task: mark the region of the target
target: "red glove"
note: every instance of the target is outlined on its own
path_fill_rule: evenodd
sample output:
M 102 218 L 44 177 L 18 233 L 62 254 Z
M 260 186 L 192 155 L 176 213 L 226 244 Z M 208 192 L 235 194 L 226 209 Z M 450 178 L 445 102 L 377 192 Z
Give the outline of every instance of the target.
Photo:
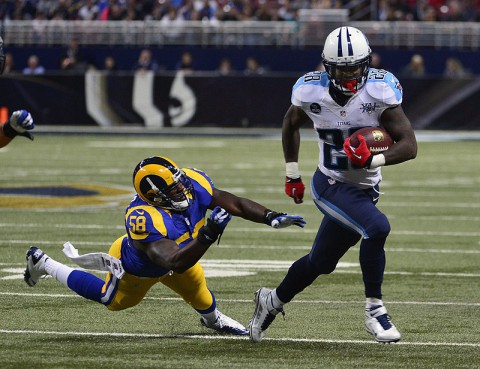
M 359 144 L 356 148 L 351 146 L 349 136 L 345 141 L 343 147 L 346 154 L 352 163 L 358 166 L 363 167 L 369 168 L 373 157 L 366 143 L 365 139 L 362 135 L 358 135 Z
M 285 191 L 286 195 L 293 198 L 295 203 L 299 204 L 303 202 L 304 193 L 305 191 L 305 187 L 301 179 L 301 177 L 294 179 L 287 177 L 286 176 Z

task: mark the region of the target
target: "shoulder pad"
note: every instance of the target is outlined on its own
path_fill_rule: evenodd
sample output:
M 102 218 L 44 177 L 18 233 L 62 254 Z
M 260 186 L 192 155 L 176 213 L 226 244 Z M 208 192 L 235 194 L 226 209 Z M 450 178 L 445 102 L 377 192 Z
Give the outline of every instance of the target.
M 214 185 L 212 181 L 208 175 L 204 172 L 198 169 L 194 168 L 182 168 L 182 169 L 188 177 L 196 182 L 200 185 L 211 194 L 212 194 L 213 191 Z
M 376 99 L 381 101 L 388 105 L 400 105 L 403 99 L 403 90 L 397 78 L 390 72 L 380 69 L 371 68 L 368 77 L 366 85 L 366 89 L 369 95 Z
M 328 91 L 329 81 L 327 74 L 324 72 L 314 71 L 306 74 L 299 78 L 295 84 L 292 89 L 291 101 L 293 105 L 299 106 L 302 105 L 302 102 L 308 102 L 321 100 Z

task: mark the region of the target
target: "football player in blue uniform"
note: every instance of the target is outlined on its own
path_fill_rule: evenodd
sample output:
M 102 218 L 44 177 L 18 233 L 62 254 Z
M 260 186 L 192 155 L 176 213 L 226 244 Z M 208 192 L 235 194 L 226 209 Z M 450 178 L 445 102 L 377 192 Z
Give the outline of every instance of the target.
M 19 110 L 14 112 L 13 112 L 9 119 L 4 123 L 0 127 L 0 148 L 5 146 L 11 142 L 17 135 L 23 136 L 33 140 L 33 136 L 27 131 L 34 129 L 34 124 L 33 119 L 31 115 L 28 111 L 24 110 Z M 3 40 L 0 36 L 0 75 L 3 74 L 4 69 L 5 65 L 5 57 L 3 49 Z
M 302 181 L 298 164 L 300 141 L 300 127 L 308 121 L 316 130 L 319 148 L 319 164 L 310 184 L 314 203 L 324 216 L 310 252 L 293 263 L 283 281 L 274 289 L 260 288 L 255 295 L 256 308 L 249 325 L 250 337 L 255 342 L 261 341 L 265 331 L 283 307 L 321 275 L 332 273 L 341 257 L 353 246 L 360 241 L 359 258 L 365 290 L 366 302 L 365 328 L 378 342 L 395 342 L 401 340 L 401 334 L 392 322 L 382 300 L 382 285 L 385 266 L 385 255 L 384 246 L 391 228 L 388 219 L 376 206 L 380 194 L 381 166 L 401 163 L 416 157 L 417 145 L 413 129 L 401 106 L 403 93 L 400 83 L 392 73 L 382 69 L 370 68 L 371 52 L 366 36 L 358 29 L 351 27 L 340 27 L 331 32 L 326 39 L 322 56 L 325 71 L 308 73 L 300 78 L 293 87 L 290 106 L 283 121 L 282 139 L 286 168 L 286 179 L 285 192 L 297 203 L 302 203 L 305 187 Z M 351 147 L 348 136 L 362 127 L 384 127 L 396 143 L 382 153 L 372 155 L 362 135 L 357 148 Z
M 243 325 L 218 311 L 214 294 L 208 289 L 203 269 L 199 261 L 211 245 L 220 237 L 232 216 L 239 216 L 251 221 L 266 224 L 275 228 L 281 228 L 293 225 L 303 227 L 305 223 L 302 217 L 272 211 L 255 202 L 215 188 L 210 178 L 201 170 L 190 168 L 181 168 L 169 158 L 158 156 L 144 159 L 136 167 L 133 174 L 133 184 L 137 194 L 126 209 L 125 216 L 126 233 L 112 244 L 108 254 L 97 253 L 75 256 L 76 249 L 70 244 L 64 244 L 70 248 L 70 253 L 64 252 L 74 260 L 84 260 L 82 266 L 101 265 L 100 269 L 109 271 L 104 281 L 88 272 L 73 269 L 52 259 L 37 247 L 31 247 L 27 252 L 26 259 L 25 282 L 33 287 L 44 274 L 50 275 L 81 296 L 102 304 L 112 311 L 122 310 L 139 304 L 152 286 L 160 282 L 177 293 L 200 314 L 200 324 L 222 333 L 245 335 L 249 333 Z M 205 223 L 206 214 L 208 209 L 213 210 Z

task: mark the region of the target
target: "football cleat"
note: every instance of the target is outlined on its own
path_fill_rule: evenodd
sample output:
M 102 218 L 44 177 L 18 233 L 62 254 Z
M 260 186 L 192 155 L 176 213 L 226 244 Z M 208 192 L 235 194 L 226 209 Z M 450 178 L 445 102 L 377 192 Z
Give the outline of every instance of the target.
M 368 332 L 373 335 L 375 339 L 379 342 L 384 343 L 389 343 L 398 342 L 401 338 L 401 334 L 392 322 L 390 317 L 387 313 L 386 308 L 382 305 L 375 305 L 366 309 L 366 314 L 365 327 Z
M 204 317 L 200 317 L 200 323 L 204 326 L 211 329 L 215 330 L 220 333 L 224 334 L 243 335 L 247 335 L 248 331 L 243 325 L 227 316 L 219 312 L 218 313 L 217 318 L 214 323 L 209 323 Z
M 265 331 L 273 321 L 278 313 L 282 313 L 282 315 L 286 315 L 283 310 L 284 309 L 278 310 L 274 308 L 269 310 L 267 306 L 267 299 L 271 298 L 270 294 L 272 290 L 265 288 L 261 288 L 255 292 L 255 300 L 256 306 L 255 311 L 249 323 L 249 335 L 251 340 L 255 342 L 259 342 L 263 339 Z
M 32 287 L 37 284 L 40 278 L 46 275 L 45 266 L 45 261 L 49 258 L 41 249 L 33 246 L 29 248 L 26 254 L 26 258 L 27 264 L 26 268 L 24 272 L 24 279 L 27 284 Z

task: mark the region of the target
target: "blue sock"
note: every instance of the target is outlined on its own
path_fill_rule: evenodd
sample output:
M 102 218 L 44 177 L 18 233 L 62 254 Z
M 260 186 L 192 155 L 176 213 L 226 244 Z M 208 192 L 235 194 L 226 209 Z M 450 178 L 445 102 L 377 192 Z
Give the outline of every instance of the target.
M 94 301 L 101 303 L 101 295 L 104 282 L 103 280 L 89 273 L 83 271 L 75 270 L 68 277 L 67 283 L 69 288 L 81 296 Z

